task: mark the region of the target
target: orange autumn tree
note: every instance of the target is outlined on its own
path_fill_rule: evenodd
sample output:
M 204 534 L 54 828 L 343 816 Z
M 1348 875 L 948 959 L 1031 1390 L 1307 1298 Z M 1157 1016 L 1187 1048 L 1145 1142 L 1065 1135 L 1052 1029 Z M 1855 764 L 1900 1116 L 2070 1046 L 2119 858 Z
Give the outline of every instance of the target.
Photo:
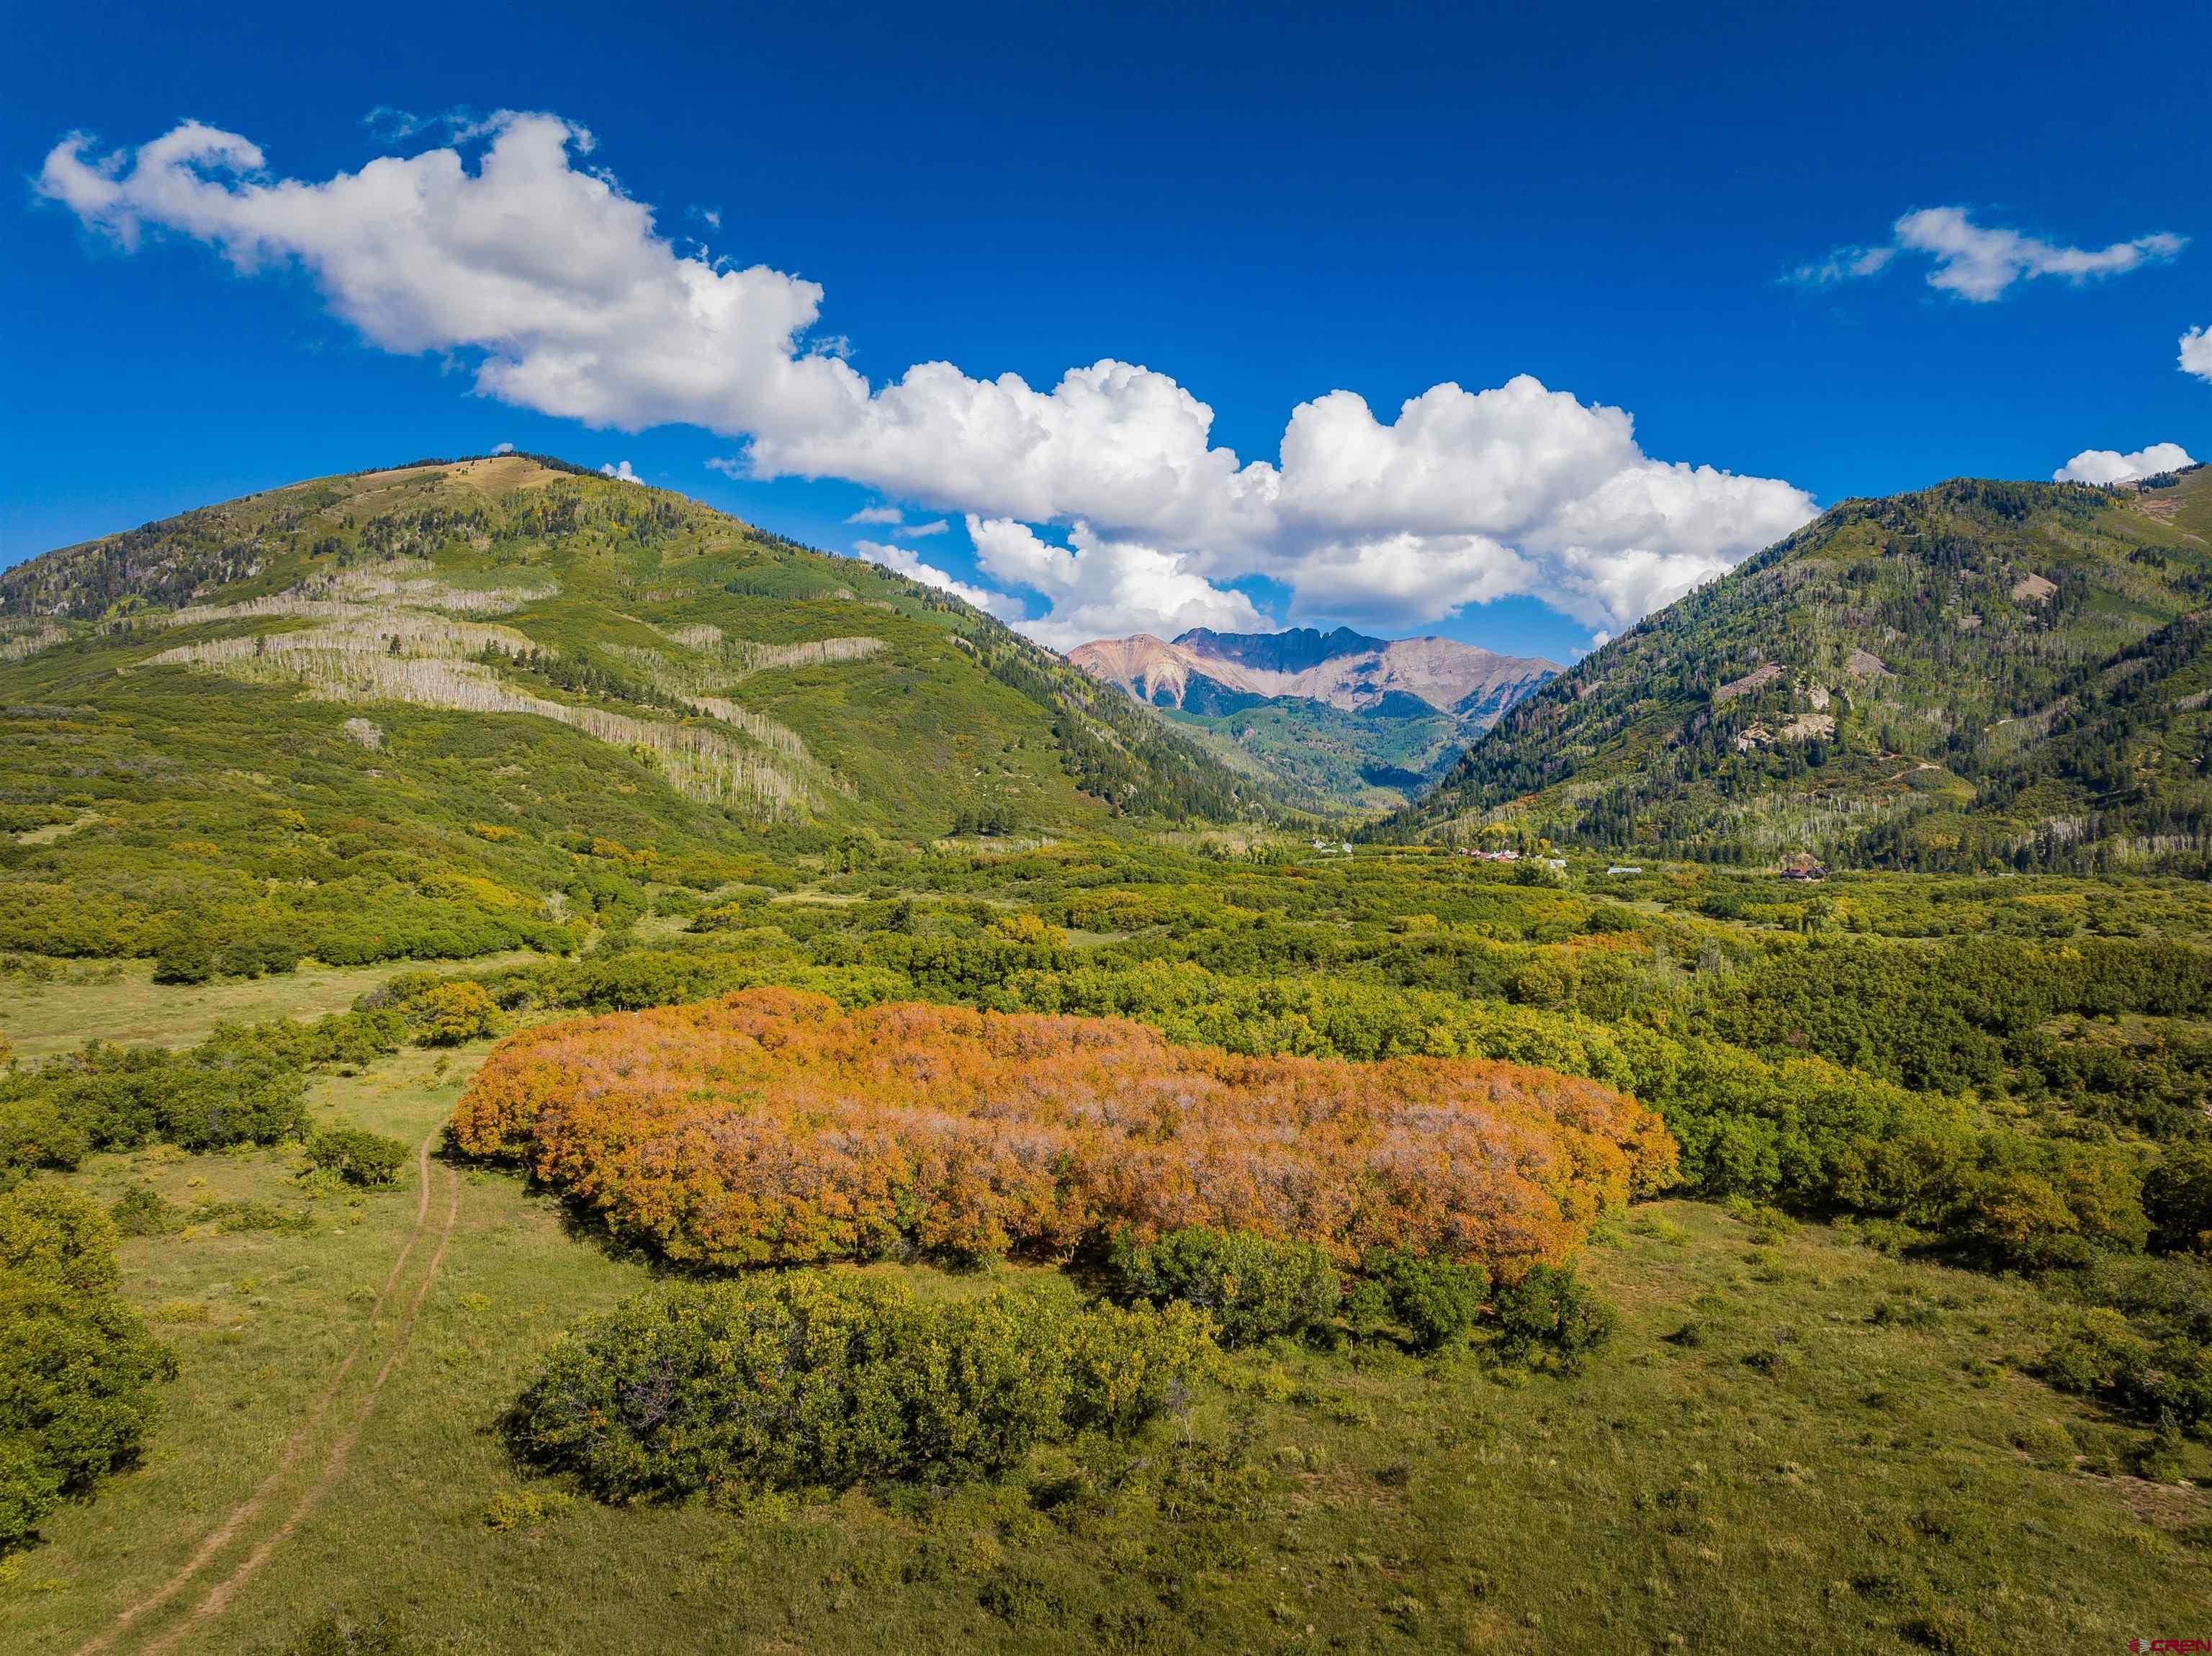
M 1480 1060 L 1407 1058 L 1370 1065 L 1180 1046 L 1134 1022 L 894 1003 L 846 1014 L 825 996 L 757 988 L 717 1000 L 539 1026 L 497 1046 L 455 1109 L 451 1131 L 465 1152 L 514 1160 L 678 1260 L 720 1267 L 877 1258 L 915 1247 L 977 1258 L 1020 1247 L 1065 1257 L 1085 1240 L 1120 1228 L 1143 1240 L 1187 1224 L 1238 1228 L 1319 1243 L 1347 1264 L 1376 1245 L 1486 1264 L 1506 1273 L 1567 1255 L 1600 1212 L 1672 1182 L 1677 1147 L 1655 1113 L 1615 1089 L 1540 1070 Z

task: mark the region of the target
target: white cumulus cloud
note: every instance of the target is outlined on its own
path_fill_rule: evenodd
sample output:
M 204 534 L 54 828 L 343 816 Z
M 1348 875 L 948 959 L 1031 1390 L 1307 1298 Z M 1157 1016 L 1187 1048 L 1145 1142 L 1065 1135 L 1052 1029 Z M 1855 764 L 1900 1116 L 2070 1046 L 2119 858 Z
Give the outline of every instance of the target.
M 855 551 L 861 558 L 883 566 L 910 579 L 947 592 L 1002 620 L 1017 623 L 1024 618 L 1024 607 L 1017 598 L 960 581 L 946 571 L 924 562 L 913 549 L 863 539 L 855 542 Z
M 2212 326 L 2191 329 L 2179 340 L 2179 366 L 2185 372 L 2212 382 Z
M 2187 239 L 2167 233 L 2154 233 L 2092 250 L 2051 242 L 2014 228 L 1978 225 L 1965 207 L 1920 209 L 1903 215 L 1893 225 L 1893 244 L 1880 247 L 1840 247 L 1820 261 L 1796 267 L 1790 279 L 1805 286 L 1820 287 L 1880 273 L 1901 252 L 1921 256 L 1932 263 L 1926 277 L 1928 284 L 1974 303 L 1993 302 L 2021 280 L 2053 276 L 2079 285 L 2093 278 L 2121 274 L 2179 255 Z
M 599 469 L 601 475 L 620 481 L 630 482 L 641 482 L 629 460 L 625 459 L 617 464 L 603 464 Z
M 1042 389 L 1013 374 L 979 379 L 945 361 L 922 362 L 878 385 L 845 361 L 841 341 L 817 332 L 824 291 L 798 276 L 684 253 L 604 170 L 580 166 L 592 135 L 551 114 L 505 112 L 455 130 L 453 142 L 311 182 L 270 176 L 263 152 L 246 137 L 191 121 L 135 149 L 103 151 L 81 134 L 56 145 L 40 170 L 39 191 L 127 249 L 154 234 L 206 242 L 241 273 L 290 266 L 307 273 L 334 312 L 384 349 L 454 356 L 473 366 L 477 391 L 513 405 L 624 431 L 681 422 L 746 442 L 740 456 L 708 463 L 735 477 L 835 476 L 969 523 L 986 576 L 1042 597 L 1050 608 L 1022 623 L 1039 639 L 1196 625 L 1260 627 L 1268 620 L 1232 582 L 1262 576 L 1288 591 L 1291 618 L 1340 615 L 1380 627 L 1414 628 L 1498 597 L 1531 594 L 1596 627 L 1617 629 L 1805 522 L 1814 502 L 1791 484 L 1645 456 L 1628 414 L 1519 377 L 1489 390 L 1440 383 L 1382 418 L 1352 391 L 1329 391 L 1290 412 L 1278 458 L 1246 458 L 1212 440 L 1213 409 L 1165 373 L 1111 358 L 1071 368 Z M 947 589 L 981 593 L 896 547 L 866 554 Z M 937 531 L 887 505 L 854 515 L 914 535 Z M 1024 616 L 1018 597 L 984 592 L 998 614 Z
M 590 134 L 550 115 L 506 113 L 487 124 L 492 137 L 473 173 L 453 147 L 380 160 L 321 183 L 265 179 L 263 152 L 246 138 L 191 121 L 134 151 L 91 156 L 85 138 L 67 139 L 46 156 L 38 188 L 131 249 L 149 229 L 181 234 L 213 244 L 243 273 L 294 262 L 311 273 L 334 311 L 372 343 L 397 352 L 476 351 L 477 389 L 520 406 L 625 431 L 678 421 L 732 434 L 763 426 L 804 429 L 822 420 L 846 420 L 867 388 L 843 363 L 795 350 L 793 340 L 817 319 L 818 286 L 763 267 L 723 270 L 678 254 L 655 231 L 652 209 L 570 160 L 592 148 Z
M 2054 481 L 2106 484 L 2119 483 L 2192 465 L 2196 462 L 2180 445 L 2166 442 L 2152 445 L 2133 453 L 2092 450 L 2079 452 L 2053 475 Z
M 1046 541 L 1023 521 L 969 516 L 965 525 L 981 569 L 999 583 L 1028 588 L 1049 600 L 1049 612 L 1023 628 L 1040 641 L 1061 650 L 1113 633 L 1143 632 L 1167 637 L 1200 626 L 1224 631 L 1269 630 L 1266 616 L 1241 592 L 1218 588 L 1194 570 L 1189 555 L 1101 535 L 1082 522 L 1073 526 L 1066 548 Z

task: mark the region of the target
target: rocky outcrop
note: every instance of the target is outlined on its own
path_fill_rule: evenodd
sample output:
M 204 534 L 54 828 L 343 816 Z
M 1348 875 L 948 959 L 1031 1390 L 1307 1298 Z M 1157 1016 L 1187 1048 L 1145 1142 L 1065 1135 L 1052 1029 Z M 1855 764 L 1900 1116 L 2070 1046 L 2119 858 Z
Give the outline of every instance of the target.
M 1328 634 L 1302 628 L 1270 634 L 1227 634 L 1199 628 L 1167 641 L 1148 634 L 1086 643 L 1068 653 L 1071 662 L 1097 679 L 1119 685 L 1140 701 L 1196 713 L 1222 713 L 1267 698 L 1296 697 L 1318 701 L 1348 712 L 1392 713 L 1410 697 L 1432 710 L 1453 713 L 1485 730 L 1509 707 L 1562 670 L 1556 664 L 1540 658 L 1510 657 L 1443 638 L 1382 640 L 1341 628 Z

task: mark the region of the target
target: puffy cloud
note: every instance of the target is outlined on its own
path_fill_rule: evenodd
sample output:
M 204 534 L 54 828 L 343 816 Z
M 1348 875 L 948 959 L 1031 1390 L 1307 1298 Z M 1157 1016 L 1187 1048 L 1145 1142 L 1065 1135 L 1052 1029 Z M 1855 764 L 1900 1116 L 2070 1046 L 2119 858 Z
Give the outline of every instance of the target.
M 245 137 L 190 122 L 133 151 L 101 152 L 80 134 L 46 156 L 39 190 L 127 248 L 149 233 L 189 236 L 215 246 L 242 273 L 288 264 L 307 271 L 334 312 L 381 348 L 472 360 L 477 391 L 514 405 L 623 431 L 680 422 L 747 440 L 740 455 L 707 463 L 734 477 L 837 476 L 969 521 L 986 574 L 1035 591 L 1053 607 L 1027 626 L 1037 637 L 1070 641 L 1088 632 L 1266 625 L 1255 604 L 1228 583 L 1255 574 L 1283 585 L 1294 616 L 1347 616 L 1376 626 L 1417 626 L 1508 593 L 1533 595 L 1612 629 L 1796 527 L 1814 513 L 1811 497 L 1785 482 L 1651 459 L 1638 446 L 1629 415 L 1519 378 L 1487 391 L 1442 384 L 1405 403 L 1388 424 L 1351 391 L 1330 391 L 1291 412 L 1278 459 L 1249 459 L 1211 441 L 1213 409 L 1166 373 L 1112 358 L 1070 369 L 1043 390 L 1013 374 L 979 379 L 939 361 L 873 385 L 817 332 L 823 290 L 796 276 L 685 255 L 605 172 L 579 167 L 592 136 L 554 115 L 506 112 L 476 124 L 473 168 L 453 146 L 382 158 L 319 183 L 269 178 L 262 152 Z M 979 592 L 893 547 L 867 555 L 949 590 Z M 854 515 L 914 537 L 938 531 L 885 505 Z M 1066 528 L 1065 548 L 1037 537 L 1030 525 Z
M 1060 650 L 1115 632 L 1146 632 L 1167 637 L 1198 626 L 1228 631 L 1268 630 L 1267 620 L 1246 595 L 1215 586 L 1194 569 L 1189 555 L 1102 536 L 1083 523 L 1073 526 L 1067 548 L 1050 543 L 1022 521 L 968 515 L 966 525 L 980 567 L 999 583 L 1024 587 L 1043 595 L 1051 604 L 1048 615 L 1028 622 L 1022 629 L 1040 641 Z
M 503 442 L 497 445 L 492 452 L 495 455 L 508 455 L 515 452 L 515 446 L 511 442 Z
M 1407 617 L 1442 617 L 1467 604 L 1533 591 L 1540 582 L 1528 561 L 1510 549 L 1486 537 L 1397 533 L 1334 541 L 1313 548 L 1299 560 L 1291 606 L 1293 622 L 1340 618 L 1364 627 L 1387 628 L 1404 624 Z
M 2141 451 L 2125 454 L 2114 451 L 2082 451 L 2052 475 L 2055 481 L 2106 484 L 2121 483 L 2196 464 L 2181 445 L 2167 442 L 2152 445 Z
M 1796 267 L 1789 278 L 1804 286 L 1821 287 L 1880 273 L 1901 252 L 1922 255 L 1934 263 L 1927 276 L 1928 284 L 1978 304 L 1996 300 L 2019 281 L 2040 276 L 2059 276 L 2079 285 L 2090 278 L 2124 273 L 2148 263 L 2173 258 L 2187 246 L 2185 238 L 2166 233 L 2151 234 L 2098 249 L 2084 249 L 2051 243 L 2014 229 L 1977 225 L 1966 208 L 1942 207 L 1910 211 L 1895 221 L 1893 246 L 1838 248 L 1822 261 Z
M 866 560 L 884 566 L 911 579 L 942 590 L 1004 621 L 1014 623 L 1024 619 L 1024 606 L 1014 597 L 962 582 L 945 570 L 923 562 L 912 549 L 865 539 L 855 542 L 855 553 Z
M 1038 391 L 1014 374 L 978 381 L 945 362 L 922 363 L 862 401 L 849 423 L 757 431 L 750 453 L 758 475 L 860 477 L 889 493 L 948 507 L 1033 522 L 1093 520 L 1188 544 L 1247 536 L 1272 497 L 1277 474 L 1263 462 L 1241 467 L 1232 451 L 1208 446 L 1212 410 L 1167 376 L 1133 364 L 1108 360 L 1067 372 L 1051 391 Z
M 2185 372 L 2212 381 L 2212 327 L 2191 329 L 2179 340 L 2179 366 Z
M 802 431 L 823 420 L 848 423 L 867 387 L 844 363 L 794 349 L 818 312 L 819 287 L 763 267 L 726 270 L 678 255 L 655 231 L 652 210 L 569 159 L 592 148 L 589 133 L 548 114 L 503 114 L 489 122 L 490 141 L 473 173 L 453 147 L 379 160 L 319 184 L 262 180 L 264 154 L 246 138 L 191 121 L 132 152 L 90 157 L 83 136 L 67 139 L 46 156 L 38 188 L 131 249 L 149 228 L 182 234 L 215 245 L 241 273 L 292 261 L 309 270 L 334 311 L 372 343 L 397 352 L 477 351 L 477 389 L 520 406 L 625 431 L 677 421 L 731 434 L 764 426 Z
M 630 482 L 643 482 L 633 469 L 630 462 L 625 458 L 618 464 L 603 464 L 599 469 L 601 475 L 620 481 Z
M 1466 604 L 1528 593 L 1592 624 L 1621 628 L 1799 526 L 1814 513 L 1810 496 L 1784 482 L 1650 459 L 1636 443 L 1632 418 L 1619 408 L 1585 404 L 1523 375 L 1480 393 L 1443 384 L 1406 403 L 1388 426 L 1354 393 L 1337 391 L 1297 409 L 1283 441 L 1278 539 L 1285 552 L 1271 572 L 1293 589 L 1295 613 L 1386 625 L 1438 620 Z
M 1471 394 L 1455 384 L 1440 385 L 1405 403 L 1391 425 L 1377 421 L 1364 397 L 1340 390 L 1301 405 L 1293 412 L 1282 446 L 1281 504 L 1291 516 L 1329 531 L 1517 534 L 1547 524 L 1624 472 L 1646 463 L 1634 442 L 1630 416 L 1618 409 L 1590 407 L 1523 375 L 1498 388 Z

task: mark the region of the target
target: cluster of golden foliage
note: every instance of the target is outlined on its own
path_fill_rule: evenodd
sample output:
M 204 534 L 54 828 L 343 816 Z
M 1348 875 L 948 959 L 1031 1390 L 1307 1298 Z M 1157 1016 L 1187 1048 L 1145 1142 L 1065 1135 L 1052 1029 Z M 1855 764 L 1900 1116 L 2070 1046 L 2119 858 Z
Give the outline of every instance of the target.
M 496 1048 L 455 1109 L 452 1132 L 464 1151 L 514 1159 L 678 1259 L 720 1266 L 878 1257 L 912 1247 L 987 1257 L 1018 1246 L 1064 1257 L 1087 1239 L 1119 1227 L 1141 1240 L 1195 1223 L 1311 1240 L 1347 1261 L 1379 1245 L 1514 1268 L 1566 1255 L 1600 1212 L 1672 1181 L 1677 1147 L 1655 1113 L 1613 1089 L 1543 1071 L 1486 1061 L 1408 1058 L 1370 1065 L 1288 1057 L 1256 1058 L 1175 1045 L 1136 1022 L 893 1003 L 844 1015 L 827 997 L 760 988 L 710 1002 L 538 1026 Z

